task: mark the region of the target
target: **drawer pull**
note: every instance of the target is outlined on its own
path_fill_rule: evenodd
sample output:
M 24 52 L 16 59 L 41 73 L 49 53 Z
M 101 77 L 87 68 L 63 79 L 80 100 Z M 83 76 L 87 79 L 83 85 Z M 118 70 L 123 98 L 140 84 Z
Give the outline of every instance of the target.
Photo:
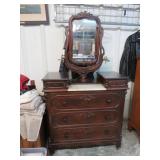
M 64 123 L 68 123 L 68 117 L 63 117 L 62 120 Z
M 88 113 L 87 116 L 88 119 L 92 118 L 96 115 L 93 113 Z
M 64 138 L 67 139 L 69 138 L 69 133 L 67 132 L 65 133 L 64 134 Z
M 92 100 L 91 99 L 90 97 L 87 97 L 83 99 L 88 102 Z
M 107 129 L 105 129 L 104 132 L 105 135 L 108 135 L 109 134 L 109 130 Z
M 86 130 L 86 138 L 88 138 L 92 136 L 93 132 L 89 130 Z
M 63 103 L 64 106 L 68 104 L 67 103 L 65 100 Z
M 106 102 L 107 104 L 108 102 L 108 104 L 112 102 L 112 100 L 111 99 L 107 99 Z
M 105 115 L 104 118 L 107 122 L 108 121 L 112 119 L 111 118 L 109 115 Z
M 94 96 L 88 96 L 81 98 L 83 101 L 89 102 L 95 98 Z

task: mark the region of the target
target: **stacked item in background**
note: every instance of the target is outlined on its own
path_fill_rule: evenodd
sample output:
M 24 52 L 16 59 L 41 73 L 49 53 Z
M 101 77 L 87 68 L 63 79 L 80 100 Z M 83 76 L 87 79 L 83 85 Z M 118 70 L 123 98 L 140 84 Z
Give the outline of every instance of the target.
M 20 96 L 20 133 L 23 139 L 27 139 L 27 141 L 36 141 L 38 137 L 42 121 L 44 112 L 45 110 L 45 103 L 43 103 L 42 99 L 39 95 L 37 90 L 35 89 L 34 89 L 26 92 Z

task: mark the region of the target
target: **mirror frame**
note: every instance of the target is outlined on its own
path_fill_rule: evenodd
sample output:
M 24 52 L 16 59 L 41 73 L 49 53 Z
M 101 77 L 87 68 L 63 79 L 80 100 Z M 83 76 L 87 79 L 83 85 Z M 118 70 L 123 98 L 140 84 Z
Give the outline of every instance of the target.
M 65 50 L 65 58 L 64 60 L 66 67 L 70 69 L 70 70 L 79 74 L 81 79 L 81 82 L 86 82 L 86 78 L 88 73 L 93 72 L 98 69 L 101 65 L 103 61 L 104 49 L 102 45 L 103 29 L 101 26 L 101 24 L 100 20 L 97 16 L 93 16 L 93 15 L 85 11 L 86 12 L 82 12 L 76 15 L 71 16 L 69 20 L 69 27 L 66 28 L 66 33 Z M 95 47 L 95 61 L 80 63 L 80 64 L 73 60 L 72 56 L 73 42 L 73 30 L 72 32 L 73 22 L 75 20 L 80 20 L 82 19 L 95 20 L 97 24 L 96 29 Z

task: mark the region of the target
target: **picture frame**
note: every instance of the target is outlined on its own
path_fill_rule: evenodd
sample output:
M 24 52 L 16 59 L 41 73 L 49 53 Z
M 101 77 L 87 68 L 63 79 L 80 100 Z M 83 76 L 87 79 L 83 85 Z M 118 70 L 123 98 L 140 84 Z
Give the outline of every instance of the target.
M 39 25 L 43 24 L 45 25 L 49 24 L 49 18 L 48 9 L 48 5 L 46 4 L 20 4 L 20 25 Z

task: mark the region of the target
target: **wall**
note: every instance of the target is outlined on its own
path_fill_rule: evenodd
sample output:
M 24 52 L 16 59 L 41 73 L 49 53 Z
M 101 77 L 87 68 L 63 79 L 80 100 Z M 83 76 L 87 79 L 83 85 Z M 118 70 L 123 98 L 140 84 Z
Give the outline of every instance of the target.
M 23 73 L 30 77 L 30 79 L 34 79 L 38 88 L 39 91 L 43 90 L 42 89 L 42 82 L 41 80 L 48 71 L 57 71 L 59 66 L 59 62 L 58 59 L 60 59 L 62 52 L 63 54 L 64 34 L 64 28 L 57 28 L 53 20 L 54 14 L 54 9 L 53 5 L 49 5 L 50 25 L 46 26 L 43 25 L 39 26 L 22 26 L 20 27 L 21 43 L 21 73 Z
M 60 70 L 59 69 L 60 59 L 63 52 L 63 47 L 65 39 L 64 29 L 63 27 L 59 27 L 55 24 L 53 20 L 54 16 L 54 7 L 53 5 L 49 5 L 49 7 L 50 25 L 46 26 L 43 25 L 39 26 L 21 26 L 20 29 L 21 46 L 20 50 L 21 62 L 21 73 L 25 74 L 26 75 L 31 79 L 35 80 L 37 88 L 41 93 L 43 87 L 41 79 L 44 77 L 47 72 L 51 72 Z M 103 45 L 105 49 L 106 54 L 110 61 L 106 63 L 104 62 L 99 70 L 102 71 L 118 71 L 120 59 L 122 54 L 125 41 L 128 36 L 134 32 L 128 31 L 119 31 L 121 30 L 114 31 L 108 30 L 104 30 Z M 127 118 L 130 99 L 130 91 L 132 90 L 128 90 L 128 93 L 126 97 L 124 117 Z M 129 85 L 131 89 L 131 84 L 129 84 Z

